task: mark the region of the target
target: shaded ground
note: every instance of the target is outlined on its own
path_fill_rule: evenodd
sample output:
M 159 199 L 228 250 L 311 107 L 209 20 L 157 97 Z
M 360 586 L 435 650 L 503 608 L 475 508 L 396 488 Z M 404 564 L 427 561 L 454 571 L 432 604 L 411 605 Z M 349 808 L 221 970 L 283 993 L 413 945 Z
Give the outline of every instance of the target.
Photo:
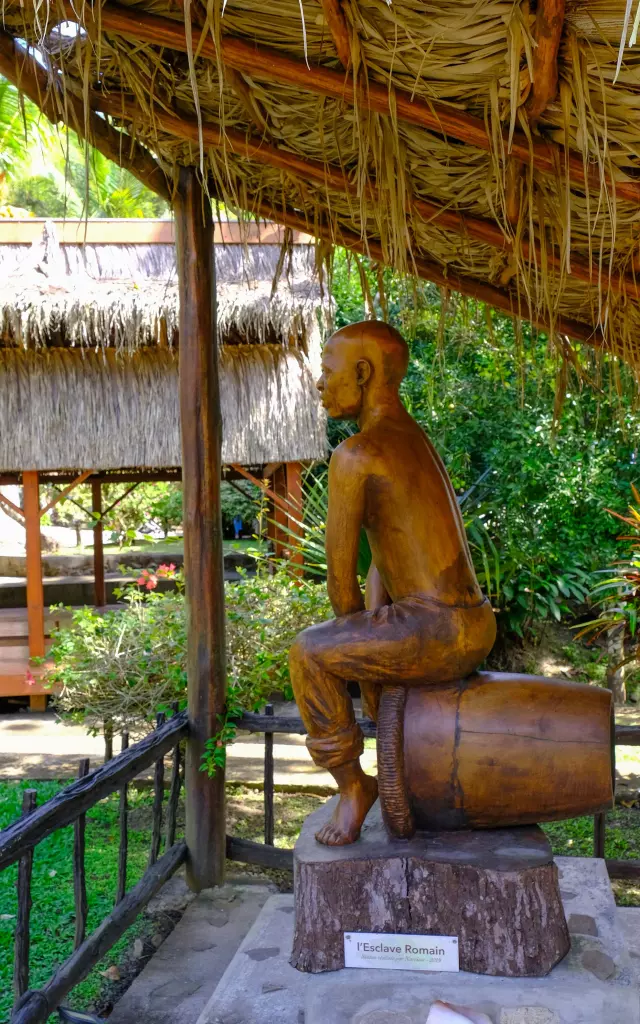
M 83 726 L 62 724 L 53 713 L 35 714 L 24 711 L 19 713 L 0 714 L 0 780 L 25 778 L 50 779 L 68 779 L 76 776 L 80 758 L 89 757 L 93 769 L 103 762 L 105 742 L 101 736 L 90 737 Z M 332 777 L 315 767 L 307 751 L 303 735 L 277 735 L 274 742 L 275 784 L 292 787 L 311 786 L 322 791 L 336 789 Z M 228 776 L 229 780 L 262 784 L 264 777 L 264 735 L 240 733 L 236 742 L 228 749 Z M 363 762 L 366 771 L 375 771 L 375 743 L 367 742 Z M 119 750 L 117 738 L 114 744 L 115 753 Z M 289 713 L 295 713 L 295 708 L 288 706 Z M 277 707 L 277 713 L 283 713 L 283 707 Z

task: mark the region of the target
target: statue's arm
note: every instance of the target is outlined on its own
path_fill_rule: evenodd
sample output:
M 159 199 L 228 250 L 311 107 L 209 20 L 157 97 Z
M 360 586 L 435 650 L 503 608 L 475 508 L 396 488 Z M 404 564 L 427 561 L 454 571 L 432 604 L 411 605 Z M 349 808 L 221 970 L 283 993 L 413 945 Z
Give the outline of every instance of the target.
M 329 470 L 329 502 L 326 535 L 327 577 L 328 594 L 336 617 L 354 613 L 363 610 L 365 606 L 357 575 L 357 565 L 360 534 L 364 517 L 365 480 L 358 462 L 357 455 L 346 449 L 337 449 L 331 460 Z

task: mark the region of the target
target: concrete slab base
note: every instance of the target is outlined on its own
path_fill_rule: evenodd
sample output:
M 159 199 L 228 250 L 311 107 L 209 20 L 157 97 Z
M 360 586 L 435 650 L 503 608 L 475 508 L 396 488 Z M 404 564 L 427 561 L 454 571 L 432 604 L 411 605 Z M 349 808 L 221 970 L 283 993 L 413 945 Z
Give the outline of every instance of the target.
M 302 974 L 288 964 L 293 936 L 293 896 L 277 894 L 268 901 L 237 953 L 196 1024 L 424 1024 L 432 1003 L 438 999 L 469 1006 L 486 1013 L 494 1024 L 640 1024 L 640 1004 L 637 984 L 623 931 L 620 925 L 604 862 L 594 859 L 558 858 L 561 892 L 573 943 L 568 956 L 544 979 L 493 978 L 467 973 L 453 974 L 363 970 L 345 970 L 317 975 Z
M 211 996 L 241 942 L 274 888 L 268 885 L 244 881 L 240 883 L 229 882 L 217 889 L 205 890 L 194 899 L 175 928 L 117 1004 L 109 1018 L 110 1024 L 193 1024 Z

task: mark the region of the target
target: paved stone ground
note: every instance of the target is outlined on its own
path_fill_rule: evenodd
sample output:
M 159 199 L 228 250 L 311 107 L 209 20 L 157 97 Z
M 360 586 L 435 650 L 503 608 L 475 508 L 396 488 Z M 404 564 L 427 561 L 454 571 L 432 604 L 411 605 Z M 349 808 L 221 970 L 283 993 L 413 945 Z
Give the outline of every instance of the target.
M 435 999 L 470 1006 L 488 1015 L 493 1024 L 636 1024 L 640 1018 L 637 964 L 640 954 L 640 910 L 634 908 L 620 912 L 615 907 L 604 863 L 590 858 L 557 858 L 572 941 L 571 953 L 544 979 L 513 979 L 466 974 L 420 974 L 415 972 L 347 970 L 310 975 L 298 972 L 288 964 L 293 934 L 293 895 L 278 894 L 270 899 L 249 932 L 212 997 L 195 1024 L 423 1024 Z
M 0 714 L 0 780 L 20 778 L 39 779 L 61 779 L 75 777 L 79 760 L 84 757 L 90 757 L 92 769 L 100 765 L 104 756 L 104 742 L 102 737 L 90 737 L 82 726 L 62 724 L 51 711 L 43 714 L 22 713 Z M 331 775 L 316 768 L 307 752 L 304 735 L 277 735 L 274 743 L 275 785 L 324 787 L 336 789 Z M 243 733 L 229 749 L 227 778 L 231 781 L 262 783 L 264 776 L 264 736 Z M 376 760 L 375 749 L 369 744 L 363 759 L 364 769 L 375 770 Z M 293 713 L 291 704 L 276 707 L 276 713 Z
M 204 891 L 189 905 L 181 920 L 114 1008 L 108 1024 L 194 1024 L 205 1007 L 240 944 L 253 924 L 260 910 L 275 888 L 246 876 L 237 876 L 218 889 Z
M 244 875 L 230 879 L 222 888 L 201 893 L 187 909 L 182 919 L 116 1006 L 109 1019 L 111 1024 L 207 1024 L 216 1019 L 214 993 L 227 967 L 250 930 L 267 898 L 273 893 L 273 888 L 260 879 L 253 882 Z M 631 968 L 636 986 L 640 986 L 640 908 L 618 908 L 617 917 L 628 946 Z M 263 998 L 276 998 L 282 986 L 275 967 L 262 983 Z M 268 971 L 272 958 L 261 967 L 259 941 L 256 949 L 250 948 L 247 979 L 252 970 Z M 280 934 L 274 936 L 274 944 L 280 946 L 285 932 L 290 942 L 291 914 L 286 914 Z M 292 909 L 291 897 L 281 896 L 287 909 Z M 330 981 L 331 974 L 318 976 Z M 327 1015 L 327 1024 L 333 1024 L 333 1020 Z M 309 977 L 295 974 L 302 981 Z M 162 892 L 156 899 L 163 899 Z

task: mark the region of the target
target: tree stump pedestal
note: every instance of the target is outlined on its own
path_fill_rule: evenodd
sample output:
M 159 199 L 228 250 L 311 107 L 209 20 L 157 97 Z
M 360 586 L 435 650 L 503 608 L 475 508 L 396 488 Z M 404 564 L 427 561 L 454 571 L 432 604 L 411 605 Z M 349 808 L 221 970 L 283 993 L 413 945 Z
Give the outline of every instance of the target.
M 359 841 L 349 846 L 329 848 L 318 843 L 314 835 L 333 811 L 337 796 L 307 818 L 294 850 L 295 930 L 291 964 L 301 971 L 316 973 L 344 968 L 344 931 L 458 936 L 461 970 L 482 974 L 512 977 L 544 977 L 569 951 L 570 940 L 559 891 L 558 875 L 547 838 L 538 826 L 479 831 L 417 833 L 411 840 L 390 839 L 384 828 L 378 802 L 369 814 Z

